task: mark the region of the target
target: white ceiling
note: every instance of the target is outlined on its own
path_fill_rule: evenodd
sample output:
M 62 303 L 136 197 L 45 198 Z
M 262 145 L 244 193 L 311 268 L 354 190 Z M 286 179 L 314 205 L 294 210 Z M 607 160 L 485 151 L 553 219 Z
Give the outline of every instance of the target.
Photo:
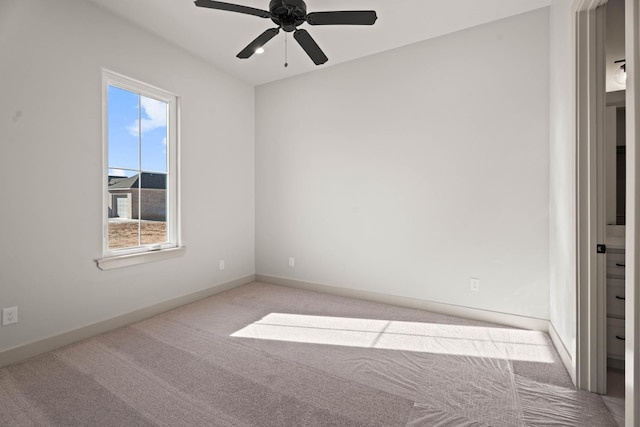
M 328 63 L 316 67 L 288 33 L 288 68 L 284 67 L 285 32 L 281 32 L 265 46 L 265 53 L 246 60 L 237 59 L 236 54 L 266 29 L 275 26 L 270 20 L 243 14 L 197 7 L 189 0 L 89 0 L 104 8 L 204 59 L 218 68 L 253 85 L 258 85 L 300 74 L 417 42 L 488 22 L 548 6 L 552 0 L 306 0 L 307 12 L 338 10 L 375 10 L 379 18 L 374 26 L 305 26 L 329 58 Z M 269 0 L 228 0 L 230 2 L 261 9 L 268 10 Z

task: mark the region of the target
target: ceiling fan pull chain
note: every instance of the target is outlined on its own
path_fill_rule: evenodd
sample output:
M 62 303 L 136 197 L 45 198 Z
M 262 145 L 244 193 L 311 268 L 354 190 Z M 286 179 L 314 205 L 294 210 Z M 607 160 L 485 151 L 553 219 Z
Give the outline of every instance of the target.
M 285 68 L 288 67 L 288 58 L 287 41 L 287 33 L 285 33 L 285 62 L 284 66 Z

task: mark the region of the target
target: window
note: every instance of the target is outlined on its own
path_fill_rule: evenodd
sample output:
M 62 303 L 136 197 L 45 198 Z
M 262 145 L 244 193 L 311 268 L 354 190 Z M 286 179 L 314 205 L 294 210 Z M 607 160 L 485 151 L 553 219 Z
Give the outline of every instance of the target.
M 177 97 L 165 91 L 108 71 L 103 71 L 103 145 L 104 167 L 103 174 L 104 208 L 103 259 L 97 261 L 100 268 L 122 255 L 131 260 L 133 254 L 144 254 L 179 247 L 178 231 L 177 138 Z M 126 264 L 146 262 L 140 259 Z

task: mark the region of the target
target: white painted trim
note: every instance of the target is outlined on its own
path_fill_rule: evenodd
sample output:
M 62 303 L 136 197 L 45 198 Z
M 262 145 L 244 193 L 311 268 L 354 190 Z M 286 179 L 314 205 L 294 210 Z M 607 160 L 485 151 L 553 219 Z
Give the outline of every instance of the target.
M 107 270 L 153 262 L 179 257 L 185 254 L 186 246 L 171 248 L 156 250 L 150 250 L 146 252 L 141 252 L 115 256 L 111 256 L 94 260 L 100 270 Z
M 574 9 L 576 12 L 583 11 L 587 11 L 595 9 L 600 6 L 605 5 L 609 0 L 574 0 Z
M 576 383 L 579 388 L 603 394 L 606 390 L 606 331 L 605 254 L 596 254 L 596 244 L 605 243 L 604 157 L 603 153 L 605 116 L 605 61 L 604 57 L 605 13 L 603 5 L 606 1 L 584 1 L 579 3 L 575 17 L 576 43 L 576 124 L 577 246 L 577 288 Z M 593 9 L 586 9 L 587 3 Z
M 606 57 L 605 53 L 606 35 L 606 20 L 605 7 L 595 8 L 596 30 L 595 75 L 595 112 L 597 125 L 595 130 L 594 147 L 595 160 L 592 165 L 595 169 L 594 185 L 596 194 L 593 219 L 595 223 L 593 227 L 597 243 L 606 243 L 606 192 L 605 188 L 606 164 L 605 144 L 606 102 Z M 595 362 L 596 366 L 595 391 L 602 394 L 606 393 L 606 369 L 607 363 L 606 320 L 606 254 L 595 255 L 596 266 L 594 282 L 595 288 L 594 292 L 595 298 L 592 303 L 596 311 L 595 318 L 596 337 L 595 348 L 596 355 Z
M 142 320 L 178 307 L 187 304 L 203 299 L 221 292 L 235 288 L 255 281 L 255 275 L 251 275 L 212 286 L 208 288 L 168 300 L 121 315 L 65 332 L 40 340 L 14 347 L 0 352 L 0 368 L 7 365 L 18 362 L 97 335 Z
M 640 6 L 637 0 L 626 0 L 625 7 L 625 54 L 627 75 L 626 98 L 626 141 L 627 147 L 626 156 L 627 180 L 626 229 L 625 292 L 626 296 L 625 319 L 625 426 L 640 426 L 640 341 L 637 336 L 640 331 L 640 293 L 638 289 L 640 269 L 640 236 L 638 229 L 640 221 L 640 166 Z
M 412 298 L 391 295 L 368 291 L 352 289 L 337 286 L 307 282 L 287 278 L 256 274 L 256 281 L 295 288 L 352 298 L 410 308 L 469 319 L 494 323 L 501 325 L 524 329 L 548 332 L 548 320 L 480 309 L 441 303 Z
M 573 361 L 570 353 L 562 341 L 553 324 L 550 321 L 548 327 L 548 332 L 553 344 L 557 351 L 565 368 L 569 374 L 573 383 L 576 384 L 576 373 L 573 367 Z

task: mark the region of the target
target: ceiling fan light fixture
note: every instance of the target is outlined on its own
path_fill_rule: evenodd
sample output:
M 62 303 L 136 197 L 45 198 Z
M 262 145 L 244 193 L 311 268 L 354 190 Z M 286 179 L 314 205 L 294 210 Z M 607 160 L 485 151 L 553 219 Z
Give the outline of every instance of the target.
M 263 47 L 260 47 L 255 50 L 256 55 L 257 54 L 263 54 L 265 51 Z
M 625 86 L 626 84 L 627 77 L 626 68 L 626 64 L 624 59 L 620 60 L 613 62 L 617 64 L 619 63 L 623 63 L 622 64 L 615 72 L 614 77 L 614 81 L 620 85 Z

